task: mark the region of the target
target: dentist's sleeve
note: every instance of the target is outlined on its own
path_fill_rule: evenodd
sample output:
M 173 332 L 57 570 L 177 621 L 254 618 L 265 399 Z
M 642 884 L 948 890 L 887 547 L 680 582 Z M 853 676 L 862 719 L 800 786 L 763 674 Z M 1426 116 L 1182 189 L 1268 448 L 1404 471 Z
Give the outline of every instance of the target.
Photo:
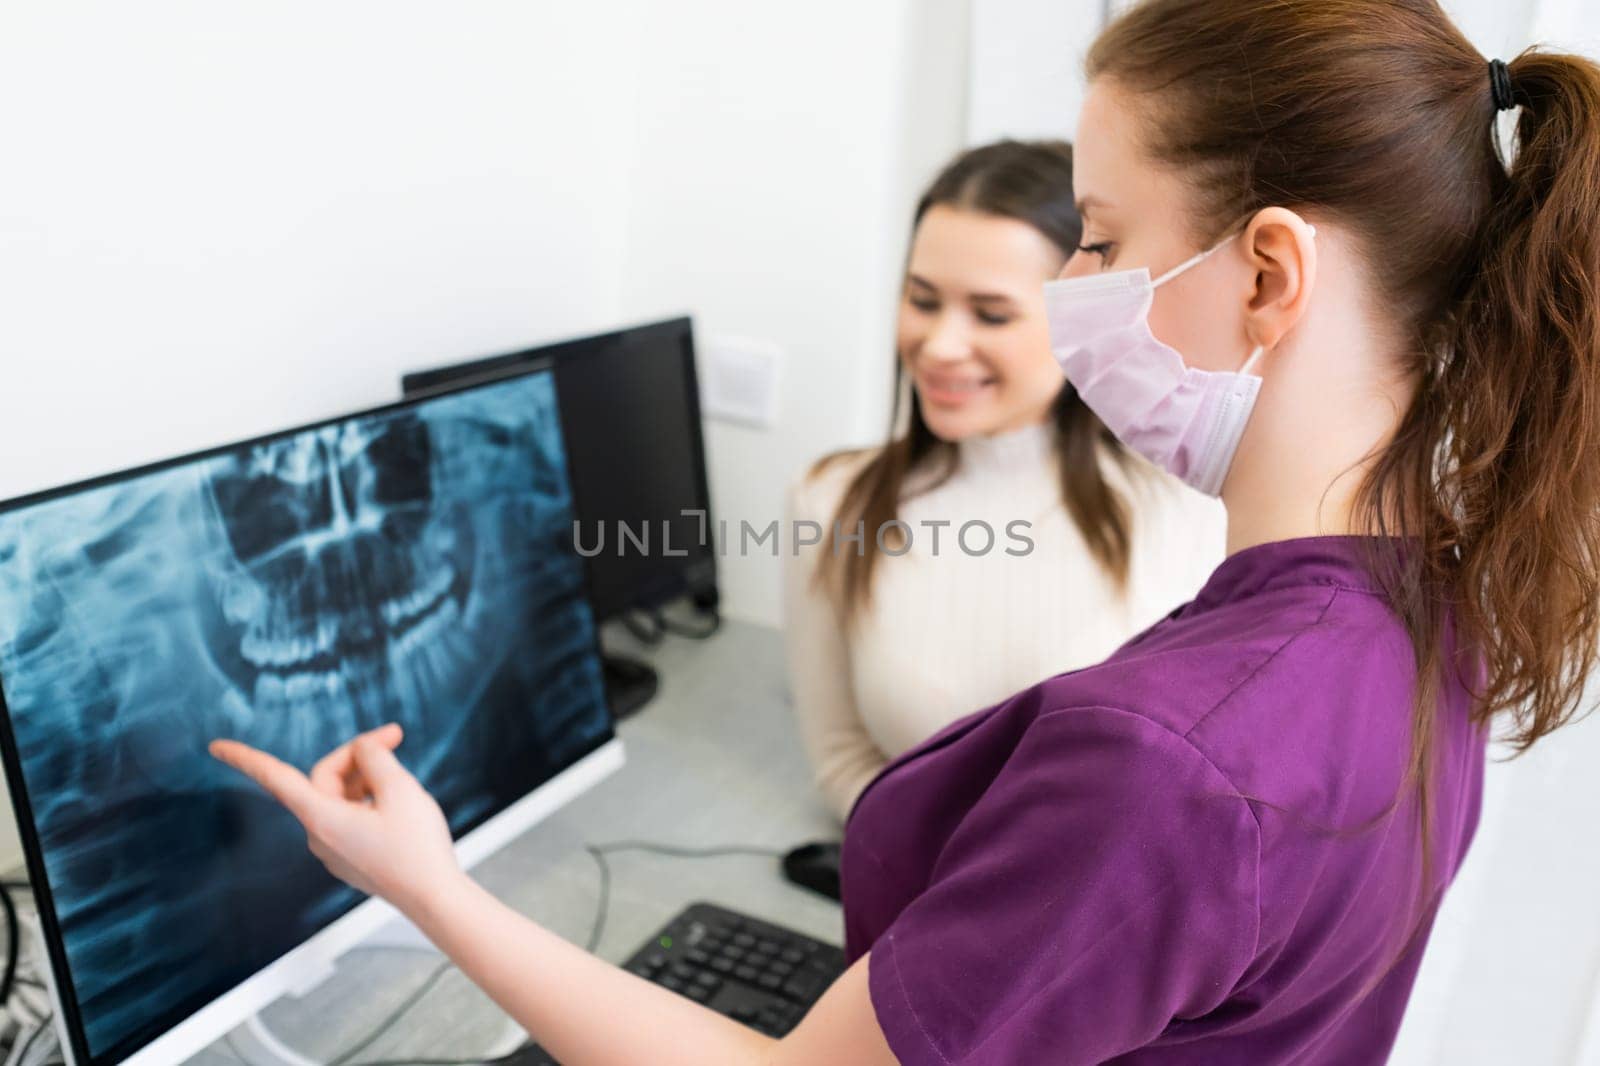
M 867 731 L 853 695 L 848 635 L 841 616 L 826 589 L 815 578 L 818 564 L 827 553 L 834 508 L 825 501 L 817 477 L 804 477 L 789 492 L 783 540 L 783 621 L 791 690 L 798 727 L 817 784 L 830 808 L 843 821 L 861 790 L 889 761 Z M 820 544 L 797 547 L 796 522 L 816 522 L 824 531 Z M 816 535 L 813 527 L 807 527 L 807 536 Z

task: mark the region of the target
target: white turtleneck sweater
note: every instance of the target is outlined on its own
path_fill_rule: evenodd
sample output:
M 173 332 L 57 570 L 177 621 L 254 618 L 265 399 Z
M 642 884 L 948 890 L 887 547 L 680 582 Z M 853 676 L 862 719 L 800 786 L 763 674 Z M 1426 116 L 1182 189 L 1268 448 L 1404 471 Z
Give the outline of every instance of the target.
M 788 530 L 809 519 L 827 530 L 821 544 L 785 552 L 784 618 L 793 699 L 803 740 L 821 791 L 841 819 L 885 763 L 967 713 L 989 706 L 1044 678 L 1099 662 L 1134 635 L 1192 597 L 1224 556 L 1225 518 L 1222 506 L 1140 460 L 1131 478 L 1102 456 L 1102 471 L 1132 502 L 1132 553 L 1127 594 L 1122 596 L 1091 554 L 1061 499 L 1052 425 L 1042 424 L 1006 434 L 961 442 L 957 470 L 945 484 L 902 501 L 898 515 L 913 530 L 909 552 L 878 559 L 869 605 L 846 626 L 830 593 L 813 580 L 820 556 L 831 548 L 833 518 L 845 489 L 873 452 L 866 451 L 838 459 L 790 489 Z M 985 554 L 967 555 L 956 542 L 959 528 L 973 519 L 985 522 L 995 531 L 995 546 Z M 1032 550 L 1020 556 L 1026 545 L 1007 535 L 1008 523 L 1025 519 Z M 985 545 L 981 527 L 972 527 L 966 544 L 976 553 Z M 942 521 L 936 556 L 926 522 Z

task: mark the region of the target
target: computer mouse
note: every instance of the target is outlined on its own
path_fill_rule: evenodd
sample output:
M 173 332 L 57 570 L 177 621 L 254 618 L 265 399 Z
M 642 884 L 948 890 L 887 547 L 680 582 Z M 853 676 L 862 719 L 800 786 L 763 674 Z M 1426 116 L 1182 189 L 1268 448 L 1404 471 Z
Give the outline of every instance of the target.
M 840 843 L 820 841 L 797 846 L 783 856 L 782 865 L 785 877 L 792 882 L 836 901 L 840 899 Z

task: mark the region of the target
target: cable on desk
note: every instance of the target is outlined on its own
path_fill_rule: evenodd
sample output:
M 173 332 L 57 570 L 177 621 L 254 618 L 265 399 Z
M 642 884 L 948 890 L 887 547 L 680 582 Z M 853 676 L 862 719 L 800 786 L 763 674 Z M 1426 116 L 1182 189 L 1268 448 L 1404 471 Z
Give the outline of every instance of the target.
M 362 1040 L 344 1052 L 330 1060 L 329 1066 L 344 1066 L 378 1040 L 402 1017 L 408 1013 L 454 967 L 454 963 L 447 960 L 434 969 L 426 979 Z
M 611 873 L 605 855 L 621 852 L 639 851 L 679 858 L 704 858 L 736 855 L 781 858 L 784 853 L 781 849 L 751 845 L 734 845 L 707 847 L 689 847 L 633 840 L 625 840 L 596 845 L 584 845 L 585 849 L 597 863 L 601 877 L 596 913 L 585 948 L 592 954 L 603 935 L 609 904 Z M 352 1059 L 383 1036 L 431 990 L 455 964 L 447 961 L 434 970 L 401 1004 L 362 1040 L 330 1061 L 329 1066 L 492 1066 L 512 1060 L 518 1052 L 494 1058 L 443 1059 L 439 1058 L 400 1058 L 351 1063 Z
M 640 643 L 650 646 L 659 645 L 663 639 L 666 631 L 659 613 L 628 610 L 620 614 L 619 621 Z
M 703 858 L 733 855 L 752 855 L 766 857 L 781 858 L 785 852 L 779 849 L 749 845 L 734 845 L 698 848 L 659 844 L 641 841 L 626 840 L 605 844 L 583 846 L 599 867 L 600 879 L 596 912 L 585 946 L 586 951 L 594 953 L 603 936 L 608 913 L 611 875 L 606 855 L 619 852 L 642 851 L 680 858 Z
M 706 623 L 700 626 L 690 626 L 667 617 L 659 610 L 652 612 L 656 624 L 663 632 L 694 640 L 707 640 L 719 631 L 721 623 L 720 611 L 714 609 L 700 612 Z
M 328 1066 L 344 1066 L 383 1036 L 426 995 L 430 992 L 449 971 L 455 968 L 454 963 L 447 960 L 439 965 L 387 1016 L 362 1039 L 328 1061 Z M 249 1063 L 249 1058 L 237 1047 L 230 1033 L 225 1035 L 224 1041 L 234 1056 L 242 1062 Z M 464 1066 L 487 1066 L 491 1060 L 477 1058 L 461 1061 Z M 419 1063 L 423 1060 L 403 1060 L 410 1063 Z
M 8 1003 L 16 983 L 20 949 L 20 925 L 16 904 L 12 897 L 10 886 L 0 885 L 0 907 L 3 907 L 7 938 L 5 967 L 0 979 L 0 1006 Z
M 0 975 L 0 1063 L 4 1066 L 39 1066 L 48 1061 L 58 1061 L 59 1049 L 52 1024 L 53 1014 L 45 983 L 38 974 L 39 957 L 34 944 L 25 943 L 27 929 L 21 922 L 23 910 L 29 906 L 29 900 L 14 895 L 18 890 L 31 896 L 31 886 L 25 881 L 14 879 L 0 880 L 0 903 L 7 928 L 6 961 Z
M 5 1061 L 6 1066 L 29 1066 L 27 1057 L 40 1037 L 47 1032 L 51 1031 L 53 1015 L 46 1014 L 28 1036 L 11 1053 Z M 45 1059 L 50 1053 L 45 1052 Z
M 367 1061 L 353 1064 L 350 1066 L 500 1066 L 500 1064 L 511 1062 L 521 1055 L 524 1049 L 520 1048 L 497 1057 L 489 1058 L 482 1057 L 450 1059 L 418 1057 Z
M 781 858 L 786 852 L 782 849 L 759 845 L 727 845 L 704 847 L 695 847 L 663 844 L 645 841 L 625 840 L 598 845 L 587 846 L 609 854 L 624 851 L 645 851 L 680 858 L 699 858 L 735 855 L 747 855 Z
M 598 866 L 600 877 L 596 912 L 584 948 L 587 953 L 594 954 L 603 935 L 604 927 L 609 905 L 610 881 L 610 870 L 603 851 L 590 845 L 585 845 L 585 850 L 595 861 Z

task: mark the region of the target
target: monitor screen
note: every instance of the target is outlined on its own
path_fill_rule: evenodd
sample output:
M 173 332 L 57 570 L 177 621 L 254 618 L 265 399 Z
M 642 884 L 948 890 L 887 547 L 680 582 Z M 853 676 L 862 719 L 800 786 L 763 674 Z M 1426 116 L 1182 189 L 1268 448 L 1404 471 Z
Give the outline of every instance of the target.
M 117 1062 L 352 909 L 362 897 L 334 881 L 308 852 L 298 823 L 247 781 L 207 756 L 210 738 L 235 737 L 303 768 L 356 733 L 395 720 L 407 731 L 398 755 L 440 802 L 457 837 L 477 827 L 612 737 L 584 574 L 572 537 L 573 502 L 552 375 L 542 370 L 21 499 L 0 507 L 0 735 L 48 932 L 70 1027 L 94 1064 Z
M 532 360 L 552 359 L 579 506 L 578 544 L 589 558 L 592 603 L 598 619 L 607 620 L 632 607 L 654 607 L 684 594 L 715 597 L 716 576 L 691 320 L 680 318 L 407 375 L 401 384 L 408 394 L 511 370 Z

